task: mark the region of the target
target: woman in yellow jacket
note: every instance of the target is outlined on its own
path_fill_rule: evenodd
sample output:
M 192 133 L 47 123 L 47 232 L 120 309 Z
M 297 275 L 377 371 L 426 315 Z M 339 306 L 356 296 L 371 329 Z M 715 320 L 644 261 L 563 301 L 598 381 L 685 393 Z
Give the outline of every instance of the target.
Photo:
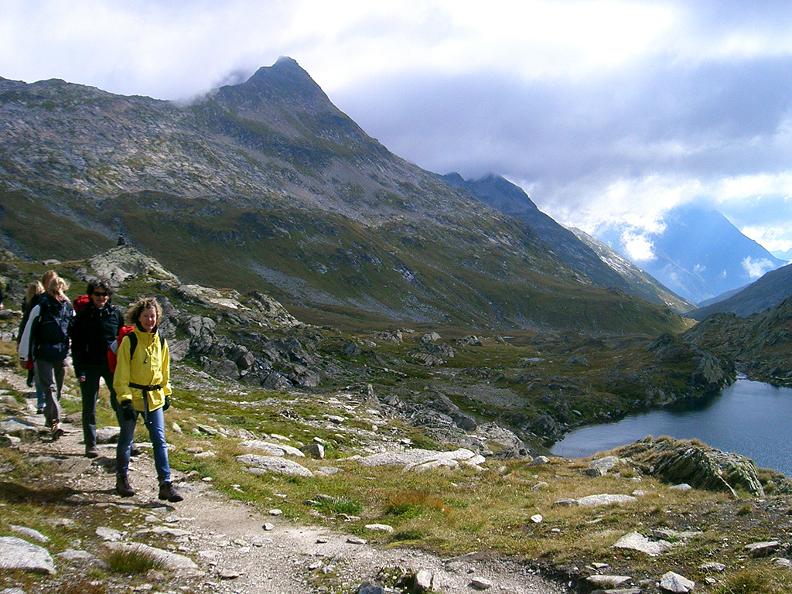
M 135 326 L 134 331 L 123 338 L 117 354 L 117 363 L 113 383 L 119 405 L 117 415 L 121 430 L 116 453 L 116 492 L 123 497 L 135 495 L 128 478 L 128 469 L 137 416 L 142 415 L 153 446 L 154 460 L 159 482 L 159 499 L 177 503 L 183 499 L 172 485 L 165 433 L 164 412 L 170 405 L 169 397 L 171 393 L 168 343 L 156 332 L 162 316 L 162 308 L 155 298 L 141 298 L 130 306 L 126 313 L 126 323 Z

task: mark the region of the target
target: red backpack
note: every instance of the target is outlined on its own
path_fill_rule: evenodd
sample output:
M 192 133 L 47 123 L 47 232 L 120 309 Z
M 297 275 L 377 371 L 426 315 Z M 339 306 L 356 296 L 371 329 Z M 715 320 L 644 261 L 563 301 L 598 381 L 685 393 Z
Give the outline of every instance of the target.
M 73 301 L 72 306 L 75 314 L 81 311 L 87 307 L 91 301 L 88 294 L 84 294 L 79 296 Z
M 112 342 L 108 349 L 107 354 L 108 366 L 111 373 L 114 373 L 117 366 L 117 353 L 122 341 L 125 336 L 129 335 L 130 345 L 130 361 L 133 356 L 137 346 L 137 337 L 134 333 L 135 325 L 123 325 L 119 330 L 118 335 L 116 340 Z M 160 334 L 160 347 L 164 348 L 165 339 Z
M 133 332 L 135 327 L 132 325 L 123 325 L 119 330 L 118 335 L 116 340 L 112 342 L 108 349 L 107 354 L 108 366 L 111 373 L 114 373 L 117 365 L 117 352 L 124 337 Z M 133 347 L 131 355 L 135 352 Z

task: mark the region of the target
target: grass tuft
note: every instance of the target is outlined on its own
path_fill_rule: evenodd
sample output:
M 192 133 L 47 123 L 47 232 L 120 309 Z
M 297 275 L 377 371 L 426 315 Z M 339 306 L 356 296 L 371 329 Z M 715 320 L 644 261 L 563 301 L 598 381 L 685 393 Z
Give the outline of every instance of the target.
M 788 582 L 784 583 L 778 575 L 774 575 L 774 570 L 770 567 L 765 567 L 761 568 L 753 568 L 744 570 L 726 579 L 723 583 L 713 590 L 713 594 L 787 594 L 789 591 L 788 586 Z
M 140 574 L 148 572 L 150 570 L 162 567 L 162 562 L 151 554 L 144 551 L 132 549 L 125 550 L 113 550 L 104 558 L 112 572 L 127 574 Z

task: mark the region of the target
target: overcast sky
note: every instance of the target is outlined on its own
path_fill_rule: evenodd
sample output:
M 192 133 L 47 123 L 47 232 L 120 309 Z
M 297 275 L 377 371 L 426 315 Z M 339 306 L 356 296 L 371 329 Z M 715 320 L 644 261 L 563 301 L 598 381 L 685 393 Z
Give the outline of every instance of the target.
M 774 252 L 792 248 L 792 2 L 696 1 L 461 1 L 200 0 L 74 1 L 0 0 L 0 76 L 27 81 L 60 78 L 124 94 L 140 94 L 165 99 L 187 99 L 225 82 L 239 79 L 285 55 L 295 58 L 341 108 L 392 151 L 432 171 L 475 177 L 494 171 L 521 185 L 541 208 L 563 223 L 590 230 L 604 221 L 627 221 L 639 229 L 657 230 L 665 209 L 690 200 L 711 200 L 736 226 Z

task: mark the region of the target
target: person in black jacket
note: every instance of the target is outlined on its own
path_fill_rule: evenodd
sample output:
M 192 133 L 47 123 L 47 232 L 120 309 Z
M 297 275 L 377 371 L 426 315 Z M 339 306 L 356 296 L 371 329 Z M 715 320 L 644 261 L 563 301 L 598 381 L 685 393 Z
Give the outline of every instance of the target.
M 86 457 L 93 458 L 98 456 L 96 445 L 96 408 L 101 377 L 110 391 L 111 401 L 114 411 L 117 407 L 113 382 L 113 374 L 108 367 L 107 349 L 116 340 L 119 330 L 123 324 L 123 315 L 110 301 L 112 290 L 106 280 L 95 280 L 88 283 L 87 292 L 90 300 L 87 306 L 80 310 L 76 315 L 72 331 L 72 352 L 75 374 L 79 380 L 82 398 L 82 422 Z
M 65 280 L 55 277 L 49 284 L 46 295 L 31 311 L 19 345 L 19 360 L 25 362 L 32 356 L 37 379 L 44 390 L 46 401 L 44 413 L 46 423 L 51 429 L 53 441 L 58 439 L 64 432 L 60 425 L 60 400 L 65 373 L 66 361 L 69 351 L 70 343 L 69 339 L 74 313 L 72 306 L 65 293 L 68 289 L 68 284 Z

